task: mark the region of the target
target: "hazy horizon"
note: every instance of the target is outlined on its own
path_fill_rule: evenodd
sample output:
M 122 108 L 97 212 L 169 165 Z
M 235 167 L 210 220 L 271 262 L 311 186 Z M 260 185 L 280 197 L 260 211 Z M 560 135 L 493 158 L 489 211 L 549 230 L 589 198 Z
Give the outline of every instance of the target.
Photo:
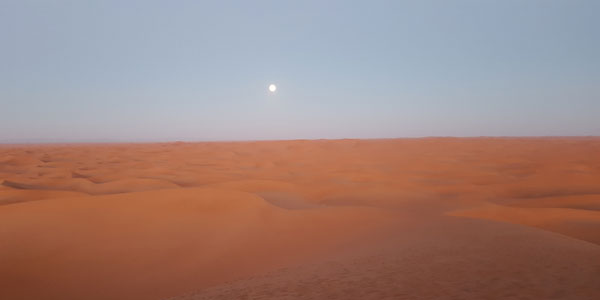
M 316 141 L 320 140 L 325 141 L 352 140 L 411 140 L 434 139 L 532 139 L 595 139 L 600 138 L 600 135 L 576 135 L 562 136 L 556 135 L 524 136 L 504 136 L 498 135 L 496 136 L 423 136 L 401 137 L 379 137 L 359 138 L 351 137 L 329 138 L 300 138 L 278 139 L 215 139 L 211 140 L 193 139 L 130 139 L 45 139 L 18 139 L 0 140 L 0 145 L 23 145 L 82 144 L 126 144 L 177 143 L 181 142 L 190 143 L 251 142 L 275 142 L 279 141 L 283 142 L 292 141 Z
M 600 51 L 599 20 L 600 1 L 378 1 L 350 3 L 341 1 L 289 3 L 270 1 L 243 2 L 201 1 L 164 2 L 150 1 L 1 1 L 0 6 L 0 34 L 3 38 L 0 56 L 0 143 L 129 142 L 261 140 L 444 137 L 596 136 L 600 135 Z M 278 85 L 275 93 L 268 92 L 269 83 Z

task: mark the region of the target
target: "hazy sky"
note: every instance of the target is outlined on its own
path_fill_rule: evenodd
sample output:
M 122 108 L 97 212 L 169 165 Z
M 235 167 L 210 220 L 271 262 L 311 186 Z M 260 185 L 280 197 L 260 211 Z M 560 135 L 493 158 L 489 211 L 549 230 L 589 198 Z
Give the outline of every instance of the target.
M 600 1 L 553 0 L 391 1 L 45 1 L 0 0 L 0 140 L 90 141 L 95 140 L 205 140 L 502 135 L 600 135 Z M 269 95 L 268 85 L 274 83 L 278 88 L 275 95 Z

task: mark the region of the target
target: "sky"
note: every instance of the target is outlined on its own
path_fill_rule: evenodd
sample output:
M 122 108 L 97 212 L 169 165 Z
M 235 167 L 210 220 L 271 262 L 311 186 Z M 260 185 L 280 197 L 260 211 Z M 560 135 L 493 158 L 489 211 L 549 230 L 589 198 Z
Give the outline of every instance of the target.
M 509 0 L 435 1 L 56 1 L 0 0 L 0 141 L 172 141 L 343 138 L 382 138 L 436 136 L 545 136 L 600 135 L 600 1 Z M 277 92 L 269 93 L 268 84 L 277 84 Z

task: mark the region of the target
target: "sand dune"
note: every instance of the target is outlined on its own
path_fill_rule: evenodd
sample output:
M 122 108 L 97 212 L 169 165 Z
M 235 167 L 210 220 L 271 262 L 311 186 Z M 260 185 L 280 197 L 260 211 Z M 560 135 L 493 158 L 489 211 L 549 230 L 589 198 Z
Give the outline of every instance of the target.
M 163 189 L 180 187 L 178 185 L 164 180 L 143 178 L 122 179 L 103 183 L 96 183 L 80 178 L 74 178 L 68 179 L 58 178 L 60 179 L 42 180 L 28 180 L 19 182 L 15 181 L 5 180 L 2 184 L 5 186 L 22 190 L 37 190 L 42 191 L 46 190 L 71 191 L 95 195 L 102 194 L 109 194 L 122 193 L 155 189 Z
M 160 295 L 166 296 L 182 289 L 193 289 L 255 272 L 300 262 L 360 234 L 391 217 L 385 211 L 344 208 L 317 210 L 286 210 L 270 204 L 256 195 L 240 192 L 206 188 L 190 188 L 121 194 L 106 196 L 56 199 L 3 206 L 0 234 L 3 244 L 2 264 L 4 277 L 2 281 L 14 287 L 22 287 L 19 293 L 7 293 L 11 300 L 25 294 L 27 299 L 41 296 L 55 298 L 78 298 L 82 297 L 104 299 L 123 298 L 151 298 Z M 44 293 L 26 288 L 33 283 L 43 289 Z M 17 231 L 22 238 L 10 238 Z
M 3 146 L 0 152 L 0 299 L 465 299 L 600 299 L 600 139 L 594 138 L 431 138 L 427 139 L 244 142 Z

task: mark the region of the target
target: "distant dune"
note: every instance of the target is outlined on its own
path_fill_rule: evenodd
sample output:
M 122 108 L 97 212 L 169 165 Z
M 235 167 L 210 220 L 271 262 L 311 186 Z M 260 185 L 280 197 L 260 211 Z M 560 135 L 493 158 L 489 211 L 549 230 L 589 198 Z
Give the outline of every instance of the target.
M 600 299 L 600 138 L 426 138 L 378 140 L 316 140 L 243 142 L 126 144 L 4 145 L 0 148 L 0 299 Z

